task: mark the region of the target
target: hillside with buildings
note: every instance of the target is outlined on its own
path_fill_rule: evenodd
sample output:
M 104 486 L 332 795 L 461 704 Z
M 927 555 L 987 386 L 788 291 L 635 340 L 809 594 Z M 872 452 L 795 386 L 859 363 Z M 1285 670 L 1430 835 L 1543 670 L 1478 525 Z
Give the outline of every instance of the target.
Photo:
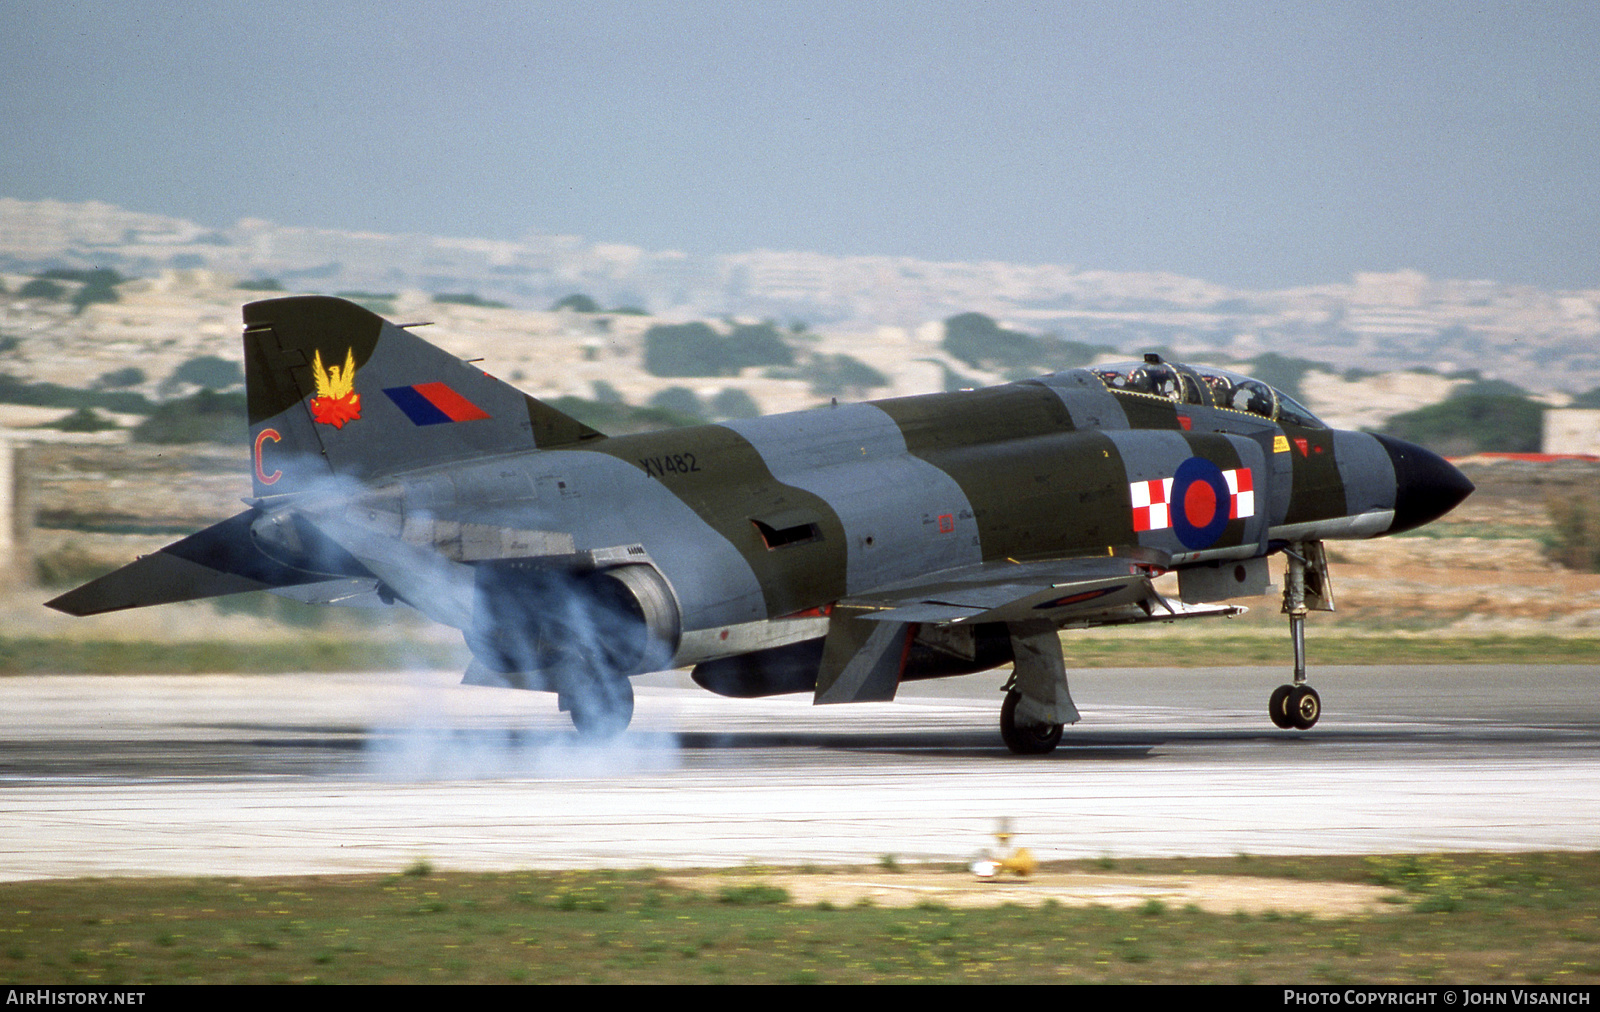
M 837 335 L 865 359 L 915 358 L 937 339 L 938 322 L 964 312 L 980 312 L 1020 330 L 1132 353 L 1158 346 L 1184 356 L 1213 356 L 1240 362 L 1271 352 L 1329 364 L 1334 374 L 1427 368 L 1444 375 L 1471 369 L 1536 392 L 1576 394 L 1600 386 L 1600 288 L 1550 291 L 1483 280 L 1433 279 L 1413 271 L 1358 274 L 1347 282 L 1269 291 L 1240 290 L 1171 274 L 1096 271 L 1069 264 L 961 263 L 762 250 L 723 256 L 699 256 L 554 235 L 531 235 L 515 242 L 291 227 L 248 218 L 221 229 L 106 204 L 0 199 L 0 270 L 17 279 L 51 268 L 108 268 L 167 290 L 225 291 L 233 281 L 275 280 L 291 291 L 392 293 L 396 312 L 441 293 L 474 293 L 482 299 L 536 312 L 577 291 L 604 307 L 634 307 L 671 322 L 732 317 L 805 323 L 822 335 Z M 237 320 L 236 308 L 206 322 L 209 337 Z M 567 323 L 555 328 L 565 338 L 607 340 Z M 27 323 L 7 316 L 0 325 L 9 334 L 25 333 Z M 538 316 L 516 323 L 548 333 Z

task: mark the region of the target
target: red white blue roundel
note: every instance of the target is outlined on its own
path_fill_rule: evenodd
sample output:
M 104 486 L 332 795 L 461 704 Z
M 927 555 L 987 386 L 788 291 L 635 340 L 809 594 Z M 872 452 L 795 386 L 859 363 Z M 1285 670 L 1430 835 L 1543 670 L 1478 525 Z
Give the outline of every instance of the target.
M 1134 531 L 1139 532 L 1172 528 L 1183 545 L 1191 550 L 1202 550 L 1215 544 L 1221 537 L 1229 521 L 1254 516 L 1253 474 L 1250 468 L 1223 470 L 1204 458 L 1191 457 L 1178 467 L 1173 477 L 1130 483 Z

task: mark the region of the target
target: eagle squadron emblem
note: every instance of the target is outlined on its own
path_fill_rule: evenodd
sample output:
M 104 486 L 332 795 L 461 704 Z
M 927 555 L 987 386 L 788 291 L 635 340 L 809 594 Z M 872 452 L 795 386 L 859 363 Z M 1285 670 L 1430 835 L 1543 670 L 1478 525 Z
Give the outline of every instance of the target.
M 315 353 L 313 365 L 316 390 L 316 395 L 311 401 L 309 407 L 315 421 L 341 428 L 346 422 L 360 419 L 360 395 L 353 391 L 355 368 L 353 349 L 347 350 L 347 357 L 343 367 L 336 365 L 324 369 L 319 350 Z

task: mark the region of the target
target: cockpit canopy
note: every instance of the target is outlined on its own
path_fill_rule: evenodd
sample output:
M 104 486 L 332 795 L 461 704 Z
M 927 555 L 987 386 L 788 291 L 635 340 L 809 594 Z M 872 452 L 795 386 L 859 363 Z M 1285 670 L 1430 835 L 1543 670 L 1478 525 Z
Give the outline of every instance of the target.
M 1089 368 L 1112 392 L 1160 398 L 1178 404 L 1187 404 L 1251 414 L 1267 420 L 1305 428 L 1325 428 L 1314 414 L 1289 396 L 1258 380 L 1239 374 L 1209 366 L 1193 366 L 1164 362 L 1152 354 L 1145 361 L 1101 364 Z

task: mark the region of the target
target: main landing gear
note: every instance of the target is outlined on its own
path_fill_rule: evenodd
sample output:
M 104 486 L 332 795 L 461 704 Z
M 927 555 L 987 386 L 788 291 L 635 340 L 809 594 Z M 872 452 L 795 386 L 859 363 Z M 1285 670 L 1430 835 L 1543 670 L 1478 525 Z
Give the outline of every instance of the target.
M 1269 698 L 1268 713 L 1274 725 L 1282 729 L 1308 730 L 1316 724 L 1321 714 L 1321 700 L 1317 692 L 1306 683 L 1304 628 L 1306 615 L 1309 610 L 1333 611 L 1334 607 L 1324 548 L 1320 541 L 1291 544 L 1283 550 L 1288 562 L 1285 580 L 1283 610 L 1289 617 L 1294 654 L 1293 683 L 1276 688 Z
M 1060 743 L 1064 730 L 1064 723 L 1035 723 L 1024 721 L 1019 723 L 1016 712 L 1023 698 L 1022 694 L 1015 690 L 1007 691 L 1002 707 L 1000 721 L 1002 738 L 1012 753 L 1022 755 L 1032 755 L 1049 753 Z
M 1065 724 L 1077 722 L 1079 714 L 1070 696 L 1058 634 L 1052 623 L 1017 623 L 1007 626 L 1014 662 L 1013 673 L 1006 685 L 1000 720 L 1002 738 L 1012 753 L 1022 755 L 1040 755 L 1053 751 L 1061 740 Z
M 583 681 L 574 679 L 558 695 L 559 709 L 567 713 L 579 735 L 588 739 L 603 740 L 615 737 L 625 731 L 631 721 L 634 708 L 634 692 L 629 678 L 614 675 Z

